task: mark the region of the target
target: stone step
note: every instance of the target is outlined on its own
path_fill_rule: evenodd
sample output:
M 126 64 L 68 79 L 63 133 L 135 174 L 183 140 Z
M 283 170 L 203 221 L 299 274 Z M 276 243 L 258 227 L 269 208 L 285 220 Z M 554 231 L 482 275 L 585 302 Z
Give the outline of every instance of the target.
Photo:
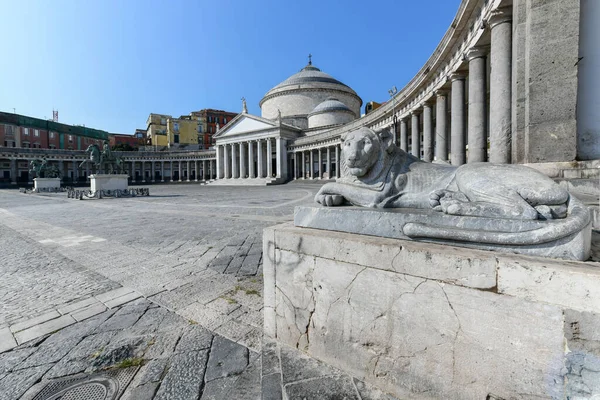
M 264 186 L 283 183 L 283 180 L 279 180 L 274 178 L 258 178 L 248 179 L 232 178 L 227 179 L 219 179 L 209 183 L 210 185 L 225 186 Z

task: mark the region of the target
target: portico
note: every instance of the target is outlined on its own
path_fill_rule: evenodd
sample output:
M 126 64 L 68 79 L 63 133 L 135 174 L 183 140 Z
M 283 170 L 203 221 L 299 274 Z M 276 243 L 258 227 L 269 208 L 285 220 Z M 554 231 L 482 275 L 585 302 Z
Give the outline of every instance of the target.
M 242 112 L 215 135 L 217 155 L 217 177 L 221 184 L 254 184 L 258 185 L 278 183 L 283 183 L 288 179 L 287 156 L 287 142 L 295 139 L 300 135 L 301 129 L 283 123 L 279 120 L 274 121 Z

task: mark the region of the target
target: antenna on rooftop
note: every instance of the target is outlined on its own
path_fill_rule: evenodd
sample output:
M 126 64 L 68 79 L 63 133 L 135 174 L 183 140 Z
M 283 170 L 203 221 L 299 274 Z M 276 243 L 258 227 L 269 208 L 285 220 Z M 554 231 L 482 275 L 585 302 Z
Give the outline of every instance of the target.
M 52 117 L 53 122 L 58 122 L 58 110 L 54 110 L 53 108 L 53 119 Z

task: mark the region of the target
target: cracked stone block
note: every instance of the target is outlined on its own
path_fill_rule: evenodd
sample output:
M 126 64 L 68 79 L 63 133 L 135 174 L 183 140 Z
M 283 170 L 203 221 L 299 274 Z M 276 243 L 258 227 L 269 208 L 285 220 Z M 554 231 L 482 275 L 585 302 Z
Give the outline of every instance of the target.
M 154 335 L 154 338 L 150 341 L 145 353 L 144 352 L 144 357 L 148 359 L 165 358 L 171 356 L 174 352 L 177 344 L 182 334 L 179 330 L 174 332 L 160 332 Z
M 174 354 L 170 360 L 170 365 L 168 371 L 162 381 L 154 399 L 155 400 L 178 399 L 198 399 L 207 363 L 208 349 L 203 351 L 193 352 L 182 354 Z
M 179 341 L 175 350 L 176 353 L 184 353 L 186 352 L 202 350 L 210 348 L 213 340 L 213 335 L 206 329 L 200 326 L 192 326 L 192 327 L 182 335 Z
M 341 399 L 350 400 L 361 400 L 356 392 L 351 378 L 347 376 L 335 376 L 319 378 L 313 380 L 287 384 L 284 389 L 288 400 L 301 400 L 305 399 L 318 400 Z
M 50 364 L 40 366 L 21 370 L 10 373 L 0 380 L 0 393 L 3 399 L 14 400 L 19 399 L 31 386 L 37 382 L 52 365 Z
M 168 362 L 167 359 L 155 359 L 150 361 L 140 369 L 138 373 L 142 376 L 139 381 L 139 385 L 143 385 L 149 383 L 160 382 L 162 378 L 163 374 L 167 367 Z
M 0 354 L 0 374 L 8 372 L 12 370 L 24 360 L 37 350 L 37 348 L 24 348 Z
M 212 345 L 208 362 L 205 379 L 206 382 L 216 379 L 239 374 L 247 367 L 249 354 L 247 348 L 220 336 L 215 336 Z

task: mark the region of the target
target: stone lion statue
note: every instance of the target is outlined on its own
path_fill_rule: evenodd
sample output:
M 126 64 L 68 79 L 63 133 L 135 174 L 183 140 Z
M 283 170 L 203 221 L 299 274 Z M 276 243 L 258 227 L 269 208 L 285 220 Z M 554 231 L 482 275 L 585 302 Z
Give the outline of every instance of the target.
M 340 155 L 341 177 L 334 183 L 326 183 L 316 195 L 315 201 L 325 206 L 337 206 L 347 203 L 357 206 L 379 208 L 406 208 L 429 209 L 456 216 L 497 218 L 521 220 L 562 220 L 562 225 L 549 225 L 550 229 L 537 233 L 552 237 L 559 230 L 562 237 L 566 233 L 579 231 L 590 223 L 589 213 L 586 207 L 564 189 L 539 171 L 521 165 L 480 163 L 466 164 L 458 167 L 424 162 L 398 148 L 389 129 L 374 131 L 368 128 L 361 128 L 342 135 L 342 150 Z M 403 229 L 408 236 L 421 236 L 453 239 L 460 233 L 458 229 L 429 229 L 423 224 L 406 224 Z M 514 236 L 511 238 L 483 240 L 489 243 L 497 242 L 503 244 L 514 241 L 520 244 L 540 238 L 535 235 L 529 239 Z M 474 241 L 482 239 L 486 232 L 481 232 L 466 239 Z

